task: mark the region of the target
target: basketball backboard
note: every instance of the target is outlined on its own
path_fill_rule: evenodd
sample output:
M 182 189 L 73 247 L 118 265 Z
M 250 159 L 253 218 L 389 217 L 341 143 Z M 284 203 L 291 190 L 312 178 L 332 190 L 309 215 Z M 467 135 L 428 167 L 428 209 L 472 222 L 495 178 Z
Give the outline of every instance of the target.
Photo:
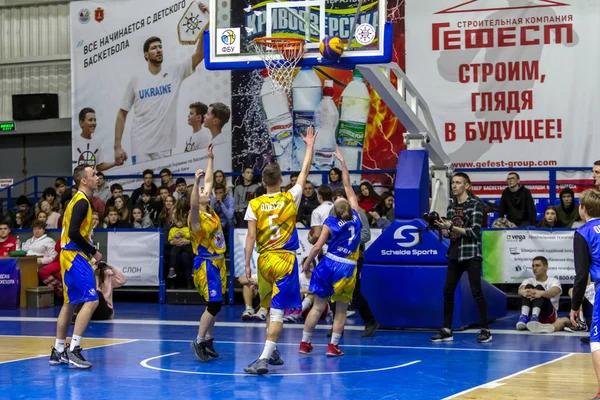
M 256 38 L 267 36 L 281 38 L 296 38 L 305 39 L 305 54 L 299 65 L 344 65 L 386 63 L 391 61 L 392 24 L 386 23 L 386 0 L 303 0 L 299 1 L 253 0 L 209 0 L 210 18 L 210 28 L 205 34 L 205 64 L 207 69 L 255 69 L 264 67 L 264 63 L 255 52 L 251 42 Z M 326 36 L 337 37 L 343 40 L 346 48 L 338 63 L 323 59 L 319 51 L 319 44 Z

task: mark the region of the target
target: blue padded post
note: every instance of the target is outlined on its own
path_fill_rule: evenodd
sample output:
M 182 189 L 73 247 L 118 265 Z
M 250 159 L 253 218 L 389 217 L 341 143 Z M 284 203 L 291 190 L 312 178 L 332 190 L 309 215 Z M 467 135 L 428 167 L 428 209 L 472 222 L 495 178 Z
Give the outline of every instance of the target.
M 411 150 L 409 151 L 402 151 L 399 156 L 397 167 L 396 179 L 394 191 L 395 207 L 395 218 L 402 219 L 422 218 L 423 214 L 429 210 L 429 159 L 427 150 Z

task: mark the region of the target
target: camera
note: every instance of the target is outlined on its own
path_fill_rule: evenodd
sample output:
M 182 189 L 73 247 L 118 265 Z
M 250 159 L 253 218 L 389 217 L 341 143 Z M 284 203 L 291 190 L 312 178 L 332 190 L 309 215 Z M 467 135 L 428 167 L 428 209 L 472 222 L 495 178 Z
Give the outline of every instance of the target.
M 435 211 L 433 211 L 429 213 L 424 213 L 423 218 L 428 225 L 428 229 L 435 230 L 439 229 L 436 224 L 437 222 L 440 218 L 439 214 Z

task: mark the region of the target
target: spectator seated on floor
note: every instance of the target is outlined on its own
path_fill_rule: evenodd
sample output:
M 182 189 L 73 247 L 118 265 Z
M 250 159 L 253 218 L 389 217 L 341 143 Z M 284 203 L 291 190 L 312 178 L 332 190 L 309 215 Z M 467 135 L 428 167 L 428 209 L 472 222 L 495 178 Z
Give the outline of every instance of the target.
M 56 242 L 54 249 L 56 253 L 55 257 L 51 261 L 51 262 L 39 269 L 38 274 L 40 280 L 47 286 L 53 289 L 58 297 L 63 297 L 63 290 L 61 270 L 60 263 L 60 258 L 61 244 L 60 240 Z
M 96 264 L 94 262 L 94 273 L 96 281 L 98 297 L 99 303 L 92 316 L 92 320 L 106 320 L 113 319 L 115 314 L 113 300 L 113 289 L 121 287 L 126 284 L 127 280 L 125 276 L 119 269 L 109 265 L 102 261 Z
M 5 221 L 0 221 L 0 257 L 8 257 L 9 253 L 17 250 L 17 243 L 15 238 L 11 234 L 9 223 Z
M 525 279 L 519 287 L 518 292 L 522 299 L 521 314 L 519 320 L 516 325 L 516 330 L 529 330 L 535 333 L 544 333 L 557 319 L 557 314 L 562 287 L 557 278 L 547 276 L 548 266 L 548 260 L 542 256 L 538 256 L 532 259 L 532 269 L 535 277 Z
M 257 275 L 255 274 L 251 276 L 254 284 L 250 284 L 245 276 L 237 277 L 238 281 L 242 286 L 242 291 L 245 308 L 240 318 L 245 321 L 252 320 L 254 319 L 263 321 L 267 318 L 268 310 L 260 306 L 256 312 L 253 306 L 253 302 L 256 298 L 258 301 L 258 289 L 256 284 L 257 280 Z
M 38 259 L 38 264 L 47 264 L 51 262 L 56 255 L 55 246 L 56 242 L 53 239 L 46 235 L 45 230 L 46 223 L 41 221 L 35 221 L 32 226 L 33 230 L 33 236 L 22 244 L 22 250 L 26 251 L 28 256 L 36 256 L 43 257 Z

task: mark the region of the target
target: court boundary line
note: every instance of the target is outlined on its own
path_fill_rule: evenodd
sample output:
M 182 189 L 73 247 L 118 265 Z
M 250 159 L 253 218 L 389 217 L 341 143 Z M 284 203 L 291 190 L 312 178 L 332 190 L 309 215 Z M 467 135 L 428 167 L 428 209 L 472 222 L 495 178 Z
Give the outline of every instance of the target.
M 458 351 L 488 352 L 495 353 L 517 353 L 548 354 L 566 355 L 569 354 L 589 354 L 589 352 L 555 351 L 524 350 L 512 349 L 493 349 L 481 347 L 480 348 L 448 347 L 444 345 L 420 346 L 381 345 L 363 344 L 342 344 L 342 347 L 357 348 L 391 349 L 410 350 L 435 350 Z M 184 343 L 189 343 L 194 339 L 161 339 L 139 338 L 136 339 L 122 338 L 83 337 L 85 339 L 107 339 L 128 341 L 135 342 L 161 342 Z M 264 346 L 264 341 L 257 342 L 241 341 L 215 340 L 215 343 L 232 344 L 257 345 Z M 0 337 L 13 337 L 17 336 L 35 338 L 50 338 L 54 339 L 54 336 L 15 335 L 8 335 L 0 334 Z M 277 346 L 298 346 L 300 342 L 278 342 Z M 311 343 L 315 347 L 326 347 L 329 343 Z
M 421 360 L 415 360 L 403 364 L 387 367 L 365 370 L 343 371 L 317 372 L 282 373 L 270 373 L 266 376 L 303 376 L 326 375 L 340 375 L 364 373 L 380 372 L 385 371 L 407 367 L 421 362 Z M 161 372 L 166 372 L 197 375 L 220 376 L 244 376 L 251 377 L 252 375 L 244 373 L 234 373 L 212 372 L 190 371 L 178 370 L 156 367 L 149 365 L 148 362 L 158 359 L 180 354 L 182 353 L 180 351 L 147 358 L 139 362 L 142 367 Z
M 113 343 L 88 347 L 85 347 L 85 350 L 92 350 L 98 348 L 108 347 L 136 342 L 139 340 L 137 339 L 126 339 L 104 338 L 86 338 L 89 339 L 93 339 L 116 340 L 124 340 L 119 343 Z M 45 354 L 36 356 L 0 362 L 0 365 L 16 362 L 31 360 L 40 358 L 45 357 L 49 357 L 49 354 Z M 19 335 L 0 335 L 0 337 L 15 337 L 38 338 L 56 338 L 53 336 L 41 336 Z
M 485 386 L 496 384 L 501 381 L 509 379 L 519 375 L 525 373 L 529 372 L 539 367 L 547 365 L 563 360 L 576 354 L 582 354 L 580 353 L 570 353 L 563 356 L 525 369 L 512 374 L 505 377 L 494 380 L 474 387 L 444 398 L 443 400 L 449 400 L 482 388 L 485 389 Z
M 176 326 L 198 326 L 198 321 L 174 320 L 158 320 L 114 319 L 116 320 L 96 321 L 90 321 L 90 323 L 98 324 L 133 325 L 153 325 Z M 518 335 L 548 337 L 556 337 L 560 336 L 571 337 L 584 337 L 589 336 L 589 332 L 569 332 L 563 331 L 546 334 L 535 333 L 528 331 L 519 331 L 511 329 L 497 329 L 491 328 L 492 334 L 507 335 Z M 0 317 L 0 322 L 57 322 L 57 317 Z M 258 322 L 216 322 L 215 327 L 235 327 L 258 328 L 264 329 L 266 325 L 264 321 Z M 408 333 L 437 332 L 436 328 L 430 329 L 414 329 L 390 330 L 382 329 L 381 332 L 395 332 Z M 471 334 L 478 333 L 480 329 L 467 329 L 451 332 L 454 334 Z M 364 326 L 352 325 L 347 325 L 344 329 L 348 331 L 364 331 Z M 284 329 L 303 329 L 303 324 L 286 324 Z M 318 324 L 314 329 L 327 330 L 331 329 L 332 325 L 328 325 Z

